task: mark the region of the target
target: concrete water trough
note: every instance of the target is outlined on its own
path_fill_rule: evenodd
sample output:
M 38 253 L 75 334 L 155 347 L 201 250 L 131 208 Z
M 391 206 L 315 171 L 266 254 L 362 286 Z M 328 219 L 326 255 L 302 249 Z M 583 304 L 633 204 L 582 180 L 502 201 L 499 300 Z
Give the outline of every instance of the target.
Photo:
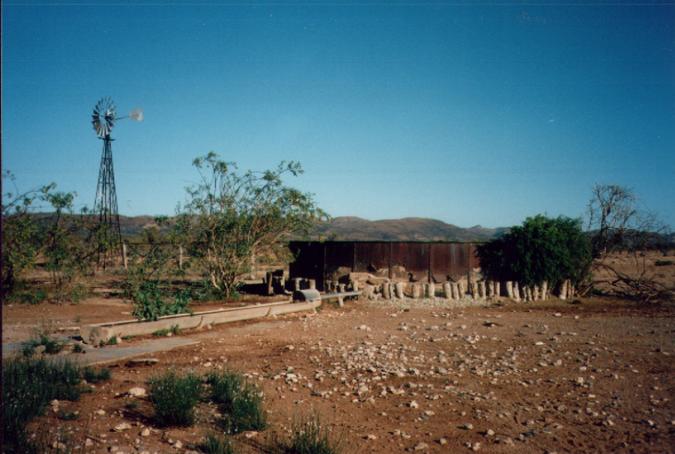
M 131 320 L 85 325 L 80 328 L 80 333 L 83 341 L 97 346 L 113 338 L 121 338 L 127 336 L 134 336 L 151 334 L 160 330 L 169 330 L 176 325 L 180 330 L 200 328 L 210 325 L 246 320 L 309 310 L 314 309 L 322 304 L 320 299 L 293 302 L 287 301 L 251 305 L 242 307 L 227 308 L 201 312 L 196 312 L 192 314 L 180 314 L 161 317 L 155 321 L 147 321 Z

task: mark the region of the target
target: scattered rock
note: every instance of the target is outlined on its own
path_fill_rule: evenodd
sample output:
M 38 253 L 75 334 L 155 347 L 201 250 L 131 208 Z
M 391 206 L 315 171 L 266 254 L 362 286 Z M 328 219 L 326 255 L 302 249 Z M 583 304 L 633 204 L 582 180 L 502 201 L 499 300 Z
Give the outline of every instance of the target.
M 133 387 L 128 391 L 128 395 L 132 397 L 145 397 L 147 394 L 145 388 L 139 387 Z
M 115 432 L 120 432 L 125 431 L 131 429 L 131 424 L 126 422 L 122 422 L 122 423 L 116 425 L 112 430 Z

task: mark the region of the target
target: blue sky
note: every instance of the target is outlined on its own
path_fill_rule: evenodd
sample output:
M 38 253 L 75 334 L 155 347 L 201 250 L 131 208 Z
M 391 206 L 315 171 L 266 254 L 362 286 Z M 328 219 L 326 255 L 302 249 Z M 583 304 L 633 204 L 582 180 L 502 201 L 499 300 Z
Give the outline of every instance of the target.
M 537 214 L 582 216 L 594 183 L 616 183 L 634 188 L 643 207 L 657 211 L 665 221 L 675 226 L 675 4 L 563 3 L 382 2 L 273 2 L 269 3 L 183 2 L 11 2 L 3 2 L 2 87 L 2 167 L 14 172 L 22 189 L 54 180 L 62 190 L 76 190 L 78 205 L 93 205 L 101 148 L 90 124 L 91 109 L 100 97 L 111 96 L 122 113 L 141 106 L 145 112 L 144 123 L 121 121 L 113 132 L 113 149 L 120 214 L 172 214 L 184 197 L 184 187 L 196 179 L 191 159 L 212 150 L 243 168 L 266 169 L 285 159 L 300 160 L 306 173 L 289 183 L 315 194 L 318 204 L 333 216 L 352 215 L 372 219 L 412 216 L 436 218 L 462 226 L 500 226 L 518 224 L 527 216 Z

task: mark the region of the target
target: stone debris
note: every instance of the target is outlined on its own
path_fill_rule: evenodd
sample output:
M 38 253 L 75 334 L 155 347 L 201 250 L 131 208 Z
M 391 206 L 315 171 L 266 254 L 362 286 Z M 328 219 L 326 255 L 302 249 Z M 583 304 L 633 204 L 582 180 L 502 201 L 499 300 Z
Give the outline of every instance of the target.
M 128 391 L 128 395 L 132 397 L 145 397 L 147 394 L 146 389 L 141 387 L 133 387 Z
M 117 432 L 122 432 L 131 429 L 131 424 L 126 422 L 122 422 L 113 427 L 112 431 Z

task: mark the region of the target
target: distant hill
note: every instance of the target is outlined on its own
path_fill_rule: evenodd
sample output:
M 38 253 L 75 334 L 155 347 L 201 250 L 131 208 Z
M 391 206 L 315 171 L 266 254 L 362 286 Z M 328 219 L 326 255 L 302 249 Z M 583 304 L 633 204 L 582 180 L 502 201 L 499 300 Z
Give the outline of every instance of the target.
M 323 239 L 348 240 L 423 241 L 485 241 L 499 236 L 508 231 L 508 228 L 486 228 L 479 225 L 467 228 L 460 227 L 438 220 L 426 218 L 408 218 L 372 221 L 356 217 L 335 217 L 331 221 L 320 224 L 313 233 L 312 237 L 319 237 Z
M 309 239 L 360 240 L 403 241 L 485 241 L 499 236 L 508 231 L 508 228 L 486 228 L 479 225 L 467 228 L 460 227 L 438 220 L 426 218 L 410 218 L 370 221 L 363 218 L 346 216 L 333 218 L 328 222 L 321 223 L 309 234 Z M 122 236 L 127 238 L 139 235 L 146 228 L 158 227 L 153 216 L 120 216 L 120 224 Z M 51 218 L 52 214 L 46 213 L 36 214 L 41 223 L 47 223 Z M 160 230 L 166 230 L 168 226 L 163 226 Z

